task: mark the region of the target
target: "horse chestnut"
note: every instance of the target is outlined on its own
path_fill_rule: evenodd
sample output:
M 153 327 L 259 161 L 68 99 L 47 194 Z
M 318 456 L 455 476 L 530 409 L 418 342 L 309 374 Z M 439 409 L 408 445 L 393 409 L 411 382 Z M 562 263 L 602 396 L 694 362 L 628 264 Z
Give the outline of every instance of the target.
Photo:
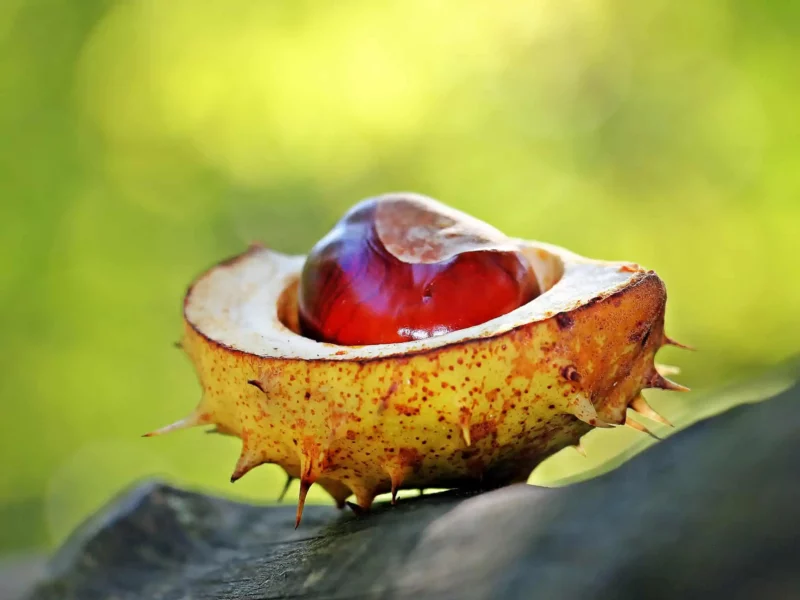
M 488 225 L 421 196 L 395 194 L 362 201 L 345 214 L 329 233 L 312 248 L 303 268 L 298 298 L 299 321 L 303 335 L 319 341 L 345 345 L 387 344 L 427 338 L 480 324 L 519 308 L 540 294 L 540 288 L 531 265 L 511 240 Z
M 635 264 L 594 260 L 537 240 L 512 240 L 486 224 L 426 197 L 395 193 L 362 202 L 353 208 L 314 249 L 310 257 L 292 256 L 258 245 L 209 269 L 192 283 L 185 297 L 182 348 L 194 364 L 202 387 L 201 399 L 189 416 L 146 435 L 157 435 L 194 426 L 211 426 L 214 432 L 241 439 L 241 451 L 230 481 L 235 481 L 259 465 L 274 463 L 300 482 L 296 526 L 300 521 L 309 487 L 321 485 L 341 507 L 352 494 L 360 511 L 368 510 L 378 494 L 418 488 L 489 488 L 527 480 L 535 465 L 566 446 L 576 446 L 591 428 L 624 425 L 644 433 L 650 430 L 633 415 L 665 423 L 642 396 L 642 389 L 686 390 L 665 377 L 666 370 L 653 361 L 663 345 L 678 345 L 663 332 L 667 289 L 658 275 Z M 438 334 L 476 325 L 452 335 Z

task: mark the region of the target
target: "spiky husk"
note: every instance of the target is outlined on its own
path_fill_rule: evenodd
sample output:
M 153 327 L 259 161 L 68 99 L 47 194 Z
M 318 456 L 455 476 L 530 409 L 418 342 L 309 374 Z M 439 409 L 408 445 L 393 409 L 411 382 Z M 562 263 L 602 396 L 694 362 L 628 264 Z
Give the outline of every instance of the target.
M 526 480 L 536 464 L 566 446 L 575 446 L 589 429 L 625 424 L 647 430 L 627 416 L 629 408 L 653 419 L 655 414 L 639 396 L 643 388 L 683 389 L 660 375 L 653 362 L 658 348 L 675 343 L 664 335 L 665 285 L 652 271 L 638 270 L 628 285 L 610 296 L 589 301 L 575 309 L 517 327 L 494 337 L 471 340 L 409 355 L 359 360 L 317 360 L 263 357 L 236 350 L 208 338 L 186 319 L 181 346 L 195 365 L 203 391 L 202 400 L 190 417 L 155 433 L 196 425 L 214 425 L 217 431 L 242 439 L 242 451 L 231 478 L 235 480 L 265 462 L 279 464 L 290 477 L 301 480 L 297 523 L 310 485 L 319 484 L 331 494 L 340 507 L 352 493 L 359 507 L 368 509 L 377 494 L 430 487 L 493 487 Z

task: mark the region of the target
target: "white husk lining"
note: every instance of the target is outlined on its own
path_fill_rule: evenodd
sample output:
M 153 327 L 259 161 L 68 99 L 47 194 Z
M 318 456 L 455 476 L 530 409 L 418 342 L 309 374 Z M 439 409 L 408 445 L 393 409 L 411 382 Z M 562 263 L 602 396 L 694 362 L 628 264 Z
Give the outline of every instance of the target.
M 277 315 L 278 298 L 287 286 L 297 279 L 305 260 L 305 256 L 289 256 L 264 248 L 254 248 L 237 258 L 212 268 L 197 280 L 187 294 L 184 309 L 185 318 L 193 328 L 209 339 L 232 349 L 262 357 L 316 360 L 364 360 L 426 351 L 464 341 L 497 336 L 521 325 L 549 318 L 559 313 L 572 310 L 598 297 L 606 297 L 624 288 L 641 275 L 638 269 L 622 269 L 627 264 L 590 260 L 549 244 L 517 240 L 542 280 L 554 275 L 553 271 L 563 264 L 563 274 L 558 282 L 534 300 L 510 313 L 473 327 L 421 340 L 401 343 L 364 346 L 342 346 L 318 342 L 295 333 L 281 323 Z

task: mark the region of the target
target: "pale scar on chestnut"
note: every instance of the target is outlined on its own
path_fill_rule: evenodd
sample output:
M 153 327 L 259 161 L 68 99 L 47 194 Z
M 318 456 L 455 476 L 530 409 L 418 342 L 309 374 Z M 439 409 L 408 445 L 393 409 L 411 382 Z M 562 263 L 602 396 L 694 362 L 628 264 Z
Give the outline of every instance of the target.
M 147 436 L 205 424 L 214 432 L 239 438 L 243 448 L 230 480 L 235 481 L 260 464 L 275 463 L 301 482 L 296 524 L 300 523 L 306 494 L 313 483 L 323 487 L 341 508 L 352 494 L 360 511 L 367 511 L 378 494 L 391 492 L 393 503 L 399 489 L 496 487 L 526 481 L 536 464 L 566 446 L 581 450 L 580 438 L 592 428 L 623 425 L 651 433 L 633 414 L 668 425 L 644 400 L 643 388 L 687 389 L 665 378 L 669 368 L 654 365 L 655 354 L 663 345 L 679 345 L 664 334 L 666 287 L 658 275 L 635 264 L 588 259 L 547 243 L 510 238 L 489 225 L 427 197 L 396 192 L 355 204 L 307 256 L 290 256 L 258 245 L 212 268 L 192 283 L 184 299 L 184 333 L 179 345 L 195 366 L 202 389 L 201 401 L 187 417 Z

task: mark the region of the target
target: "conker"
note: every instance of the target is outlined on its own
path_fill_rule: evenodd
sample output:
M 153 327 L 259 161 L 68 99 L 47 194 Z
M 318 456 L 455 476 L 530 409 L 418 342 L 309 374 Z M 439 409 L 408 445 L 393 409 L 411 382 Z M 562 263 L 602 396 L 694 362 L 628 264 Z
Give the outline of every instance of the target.
M 633 264 L 589 259 L 548 243 L 511 239 L 484 223 L 423 196 L 394 194 L 367 200 L 353 208 L 315 248 L 307 261 L 257 244 L 205 272 L 190 285 L 183 304 L 184 326 L 180 345 L 195 367 L 203 390 L 200 401 L 188 416 L 146 435 L 152 436 L 196 426 L 212 426 L 213 432 L 241 439 L 241 449 L 231 482 L 263 464 L 276 464 L 300 483 L 295 525 L 300 523 L 307 494 L 313 484 L 324 488 L 341 508 L 352 495 L 358 512 L 368 511 L 377 495 L 391 491 L 393 503 L 401 489 L 498 487 L 526 481 L 537 464 L 565 447 L 581 448 L 581 437 L 592 429 L 622 425 L 648 434 L 648 428 L 635 415 L 667 424 L 642 397 L 642 389 L 687 390 L 664 376 L 668 368 L 653 361 L 663 345 L 678 345 L 664 333 L 666 286 L 656 273 Z M 492 319 L 456 335 L 437 335 Z M 378 344 L 432 336 L 412 344 Z M 526 305 L 541 289 L 549 291 Z
M 365 200 L 354 206 L 311 251 L 302 270 L 298 296 L 299 321 L 302 334 L 317 341 L 346 345 L 364 345 L 394 343 L 426 338 L 477 325 L 505 314 L 529 302 L 540 294 L 539 284 L 531 265 L 512 240 L 487 224 L 422 196 L 395 194 Z

